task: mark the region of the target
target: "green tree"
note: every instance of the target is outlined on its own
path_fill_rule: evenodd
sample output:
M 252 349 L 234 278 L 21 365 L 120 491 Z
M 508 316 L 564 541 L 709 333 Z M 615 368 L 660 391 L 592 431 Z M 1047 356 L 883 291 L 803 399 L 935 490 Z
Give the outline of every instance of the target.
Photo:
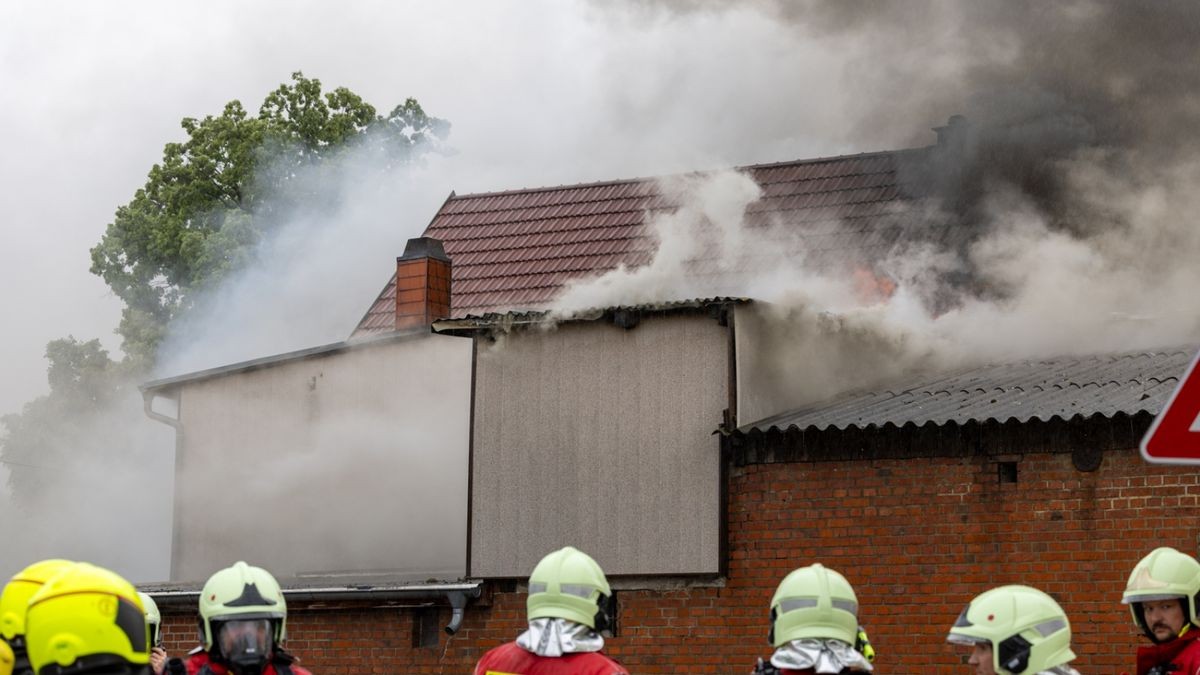
M 255 245 L 272 230 L 286 224 L 290 206 L 306 202 L 314 190 L 296 177 L 307 167 L 339 162 L 349 150 L 366 145 L 377 154 L 381 169 L 412 161 L 448 132 L 447 123 L 427 115 L 416 100 L 410 98 L 384 116 L 346 87 L 323 93 L 319 80 L 297 74 L 265 98 L 257 116 L 250 116 L 239 101 L 230 101 L 221 115 L 182 121 L 188 140 L 165 145 L 162 162 L 151 168 L 146 183 L 128 203 L 118 208 L 100 243 L 92 251 L 92 272 L 101 276 L 125 305 L 119 327 L 125 353 L 143 366 L 149 365 L 170 321 L 188 309 L 196 292 L 212 286 L 250 261 Z

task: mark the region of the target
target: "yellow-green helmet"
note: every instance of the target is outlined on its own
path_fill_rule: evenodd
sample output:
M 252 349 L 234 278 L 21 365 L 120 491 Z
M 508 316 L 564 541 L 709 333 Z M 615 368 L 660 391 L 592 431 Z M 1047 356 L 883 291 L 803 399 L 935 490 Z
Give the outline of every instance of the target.
M 114 572 L 85 563 L 76 563 L 51 579 L 31 598 L 28 609 L 26 638 L 30 664 L 38 675 L 57 675 L 64 673 L 112 672 L 120 667 L 130 668 L 132 672 L 145 672 L 149 663 L 148 633 L 142 606 L 134 586 Z
M 0 637 L 10 643 L 24 635 L 26 610 L 31 597 L 51 578 L 72 565 L 72 561 L 57 559 L 47 559 L 32 564 L 13 576 L 0 595 Z
M 1071 629 L 1068 619 L 1056 601 L 1044 592 L 1028 586 L 1010 585 L 989 590 L 974 598 L 963 611 L 950 630 L 947 641 L 956 644 L 973 644 L 986 643 L 991 644 L 993 667 L 996 673 L 1016 675 L 1024 673 L 1035 673 L 1068 663 L 1076 657 L 1070 648 Z
M 19 673 L 29 671 L 28 659 L 25 643 L 25 620 L 29 599 L 50 579 L 74 563 L 71 561 L 59 559 L 47 559 L 32 564 L 13 576 L 0 594 L 0 638 L 9 644 L 14 655 L 14 670 Z
M 7 642 L 0 640 L 0 675 L 11 675 L 14 667 L 14 654 Z
M 859 628 L 857 597 L 850 583 L 839 573 L 818 563 L 791 571 L 780 583 L 771 601 L 771 627 L 768 638 L 773 646 L 778 647 L 794 640 L 803 638 L 836 639 L 851 645 L 855 645 Z
M 199 601 L 200 624 L 203 644 L 206 651 L 212 652 L 216 632 L 213 624 L 228 620 L 269 619 L 272 625 L 275 645 L 281 645 L 286 637 L 286 619 L 287 611 L 285 598 L 276 579 L 265 569 L 239 561 L 232 566 L 218 571 L 209 578 L 202 589 Z
M 530 576 L 527 603 L 527 617 L 531 620 L 538 618 L 561 618 L 588 626 L 599 632 L 608 628 L 610 607 L 611 589 L 602 569 L 589 555 L 569 546 L 546 555 L 536 566 Z
M 1169 547 L 1160 547 L 1141 559 L 1130 575 L 1122 600 L 1123 604 L 1129 604 L 1134 623 L 1147 635 L 1154 639 L 1153 634 L 1146 625 L 1141 608 L 1142 602 L 1180 598 L 1186 621 L 1196 624 L 1198 597 L 1200 590 L 1200 562 L 1191 556 Z
M 138 595 L 145 611 L 145 617 L 149 632 L 150 645 L 153 647 L 160 645 L 161 641 L 160 627 L 161 623 L 161 615 L 156 603 L 150 595 L 139 591 Z

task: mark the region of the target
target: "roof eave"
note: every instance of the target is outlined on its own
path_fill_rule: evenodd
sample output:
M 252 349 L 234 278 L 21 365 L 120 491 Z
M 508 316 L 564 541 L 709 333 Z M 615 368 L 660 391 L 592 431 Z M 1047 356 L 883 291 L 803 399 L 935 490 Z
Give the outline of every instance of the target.
M 452 608 L 450 620 L 444 629 L 451 635 L 455 634 L 461 626 L 466 605 L 470 600 L 480 598 L 483 594 L 483 582 L 477 582 L 381 585 L 365 587 L 351 586 L 336 586 L 305 588 L 282 588 L 285 599 L 294 602 L 320 602 L 354 600 L 367 600 L 375 602 L 389 602 L 422 601 L 419 606 L 443 602 Z M 198 603 L 201 590 L 198 583 L 196 588 L 173 590 L 155 590 L 151 588 L 145 591 L 160 608 L 172 608 L 193 607 Z
M 158 392 L 178 385 L 191 383 L 237 373 L 247 372 L 274 366 L 283 363 L 331 355 L 339 352 L 428 336 L 431 334 L 429 327 L 421 326 L 411 330 L 390 332 L 372 336 L 352 339 L 259 358 L 149 381 L 139 385 L 139 390 L 144 394 Z

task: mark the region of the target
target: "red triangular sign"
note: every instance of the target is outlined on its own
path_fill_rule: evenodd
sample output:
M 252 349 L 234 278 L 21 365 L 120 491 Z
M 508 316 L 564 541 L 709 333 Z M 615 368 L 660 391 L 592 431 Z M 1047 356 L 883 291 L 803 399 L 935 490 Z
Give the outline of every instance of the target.
M 1178 386 L 1150 427 L 1141 444 L 1141 454 L 1149 462 L 1173 464 L 1200 464 L 1200 395 L 1200 371 L 1196 370 L 1200 358 L 1199 353 L 1186 371 Z

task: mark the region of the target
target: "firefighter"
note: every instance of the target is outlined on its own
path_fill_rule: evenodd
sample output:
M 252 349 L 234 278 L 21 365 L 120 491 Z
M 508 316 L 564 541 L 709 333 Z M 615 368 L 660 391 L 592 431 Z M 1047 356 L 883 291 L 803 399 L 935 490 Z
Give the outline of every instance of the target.
M 968 661 L 977 675 L 1080 675 L 1068 663 L 1076 657 L 1070 648 L 1071 631 L 1068 618 L 1055 600 L 1041 590 L 1021 585 L 1008 585 L 989 590 L 975 597 L 962 612 L 950 630 L 947 642 L 974 647 Z
M 111 571 L 85 563 L 76 563 L 50 579 L 30 598 L 26 620 L 26 646 L 31 667 L 39 675 L 149 675 L 148 633 L 143 610 L 135 588 L 127 581 Z
M 25 618 L 29 599 L 51 578 L 72 565 L 72 561 L 57 559 L 47 559 L 32 564 L 13 576 L 0 594 L 0 638 L 9 645 L 14 656 L 12 672 L 16 675 L 30 675 L 34 672 L 30 668 L 25 645 Z
M 150 663 L 154 675 L 161 675 L 165 670 L 167 662 L 167 655 L 162 646 L 161 625 L 161 615 L 153 598 L 146 593 L 138 592 L 139 597 L 145 610 L 146 623 L 149 631 Z
M 286 602 L 277 580 L 266 570 L 239 561 L 232 566 L 215 572 L 204 585 L 199 602 L 201 647 L 191 652 L 186 662 L 186 672 L 190 675 L 311 675 L 307 670 L 295 664 L 297 660 L 283 649 L 286 632 Z M 172 659 L 169 669 L 173 670 L 178 660 Z
M 1197 675 L 1200 671 L 1200 631 L 1197 627 L 1197 607 L 1200 602 L 1200 562 L 1191 556 L 1169 547 L 1161 547 L 1151 552 L 1136 565 L 1129 578 L 1122 602 L 1129 605 L 1134 622 L 1153 644 L 1138 648 L 1136 659 L 1136 675 L 1155 675 L 1171 672 L 1181 675 Z
M 627 671 L 616 661 L 600 653 L 605 643 L 601 631 L 608 630 L 612 614 L 612 591 L 600 566 L 587 554 L 569 546 L 546 555 L 530 574 L 527 602 L 528 628 L 515 641 L 492 649 L 481 658 L 474 671 L 475 675 L 629 675 Z
M 856 648 L 856 644 L 865 650 L 870 648 L 858 621 L 858 602 L 853 588 L 842 575 L 818 563 L 791 571 L 780 583 L 771 601 L 768 641 L 776 650 L 767 662 L 760 658 L 754 671 L 755 675 L 799 675 L 803 674 L 868 672 L 872 670 L 869 658 Z

